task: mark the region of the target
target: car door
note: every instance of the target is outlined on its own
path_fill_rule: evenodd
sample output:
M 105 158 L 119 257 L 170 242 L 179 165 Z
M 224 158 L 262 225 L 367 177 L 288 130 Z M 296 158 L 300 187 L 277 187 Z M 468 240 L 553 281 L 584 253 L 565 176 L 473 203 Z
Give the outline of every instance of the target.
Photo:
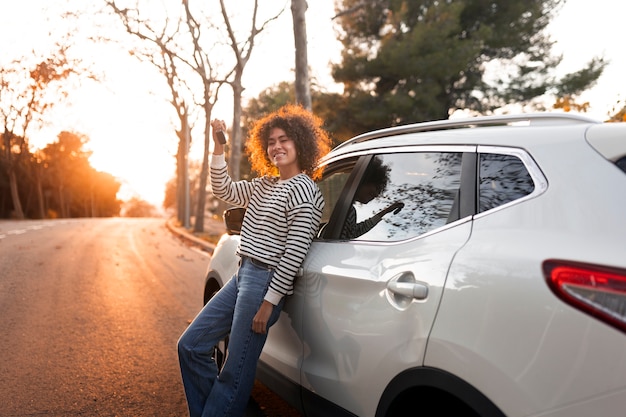
M 365 165 L 345 188 L 342 200 L 336 206 L 322 239 L 314 242 L 304 263 L 300 286 L 302 305 L 300 320 L 303 353 L 300 378 L 305 406 L 315 404 L 311 409 L 306 409 L 307 415 L 323 415 L 318 400 L 322 398 L 358 416 L 374 416 L 379 399 L 389 381 L 404 370 L 423 364 L 427 338 L 432 325 L 450 264 L 456 252 L 468 239 L 471 228 L 470 218 L 457 215 L 463 156 L 468 149 L 447 147 L 414 148 L 403 147 L 389 150 L 362 158 Z M 371 170 L 385 171 L 373 177 L 386 177 L 386 184 L 370 194 L 370 198 L 357 198 Z M 348 236 L 344 233 L 352 213 L 356 215 L 356 222 L 362 224 L 358 235 Z M 396 209 L 377 218 L 376 214 L 395 204 Z
M 300 394 L 299 388 L 300 380 L 300 368 L 302 361 L 304 349 L 302 330 L 302 320 L 305 301 L 305 282 L 301 276 L 296 278 L 294 285 L 294 294 L 286 299 L 280 318 L 271 328 L 260 359 L 262 369 L 271 369 L 270 373 L 263 378 L 263 382 L 277 392 L 295 406 L 299 408 Z M 325 204 L 321 220 L 320 235 L 327 225 L 337 202 L 344 191 L 345 185 L 351 176 L 359 157 L 347 157 L 336 161 L 323 167 L 323 178 L 317 183 L 323 195 Z

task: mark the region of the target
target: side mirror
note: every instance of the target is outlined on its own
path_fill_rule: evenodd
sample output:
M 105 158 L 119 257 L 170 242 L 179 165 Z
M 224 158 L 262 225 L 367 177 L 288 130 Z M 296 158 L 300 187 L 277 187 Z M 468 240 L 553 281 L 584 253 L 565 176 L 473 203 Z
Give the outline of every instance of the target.
M 227 233 L 230 235 L 239 235 L 241 231 L 242 224 L 246 209 L 244 208 L 236 207 L 225 210 L 223 214 L 224 221 L 226 228 Z

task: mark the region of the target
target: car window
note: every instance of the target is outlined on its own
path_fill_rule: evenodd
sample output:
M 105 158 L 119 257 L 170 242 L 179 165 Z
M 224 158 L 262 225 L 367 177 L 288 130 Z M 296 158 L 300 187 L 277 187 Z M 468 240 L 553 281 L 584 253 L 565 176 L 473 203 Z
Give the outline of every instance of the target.
M 517 157 L 512 155 L 500 154 L 482 153 L 480 156 L 479 179 L 479 212 L 483 212 L 521 198 L 532 193 L 535 188 L 532 178 L 522 161 Z
M 616 164 L 625 174 L 626 172 L 626 156 L 624 157 L 623 157 L 617 161 L 616 160 Z
M 462 154 L 450 152 L 413 152 L 409 153 L 379 154 L 373 157 L 361 178 L 342 228 L 341 239 L 377 241 L 396 241 L 418 236 L 446 224 L 460 184 Z
M 322 179 L 316 182 L 323 196 L 325 202 L 321 220 L 320 232 L 317 236 L 321 235 L 323 228 L 328 222 L 344 187 L 354 167 L 357 158 L 353 158 L 348 160 L 337 163 L 331 166 L 325 167 Z

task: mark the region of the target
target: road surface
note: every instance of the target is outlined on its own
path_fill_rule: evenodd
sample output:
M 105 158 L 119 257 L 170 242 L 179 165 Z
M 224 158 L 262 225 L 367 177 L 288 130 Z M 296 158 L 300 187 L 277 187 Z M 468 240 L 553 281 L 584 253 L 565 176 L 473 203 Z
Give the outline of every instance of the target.
M 109 218 L 31 221 L 0 221 L 0 333 L 0 381 L 0 415 L 4 417 L 21 416 L 187 416 L 175 348 L 177 339 L 201 307 L 204 275 L 210 255 L 187 244 L 167 230 L 164 219 Z M 272 405 L 257 406 L 253 401 L 246 416 L 262 416 L 260 409 L 272 409 Z

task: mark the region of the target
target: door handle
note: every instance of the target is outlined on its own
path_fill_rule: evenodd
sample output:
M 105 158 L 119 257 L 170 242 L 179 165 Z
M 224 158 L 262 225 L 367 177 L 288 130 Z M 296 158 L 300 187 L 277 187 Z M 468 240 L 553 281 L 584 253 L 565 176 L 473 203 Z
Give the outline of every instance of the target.
M 402 296 L 409 297 L 417 299 L 422 300 L 426 299 L 428 295 L 428 287 L 422 283 L 412 282 L 407 282 L 393 281 L 388 283 L 388 289 L 392 292 Z

